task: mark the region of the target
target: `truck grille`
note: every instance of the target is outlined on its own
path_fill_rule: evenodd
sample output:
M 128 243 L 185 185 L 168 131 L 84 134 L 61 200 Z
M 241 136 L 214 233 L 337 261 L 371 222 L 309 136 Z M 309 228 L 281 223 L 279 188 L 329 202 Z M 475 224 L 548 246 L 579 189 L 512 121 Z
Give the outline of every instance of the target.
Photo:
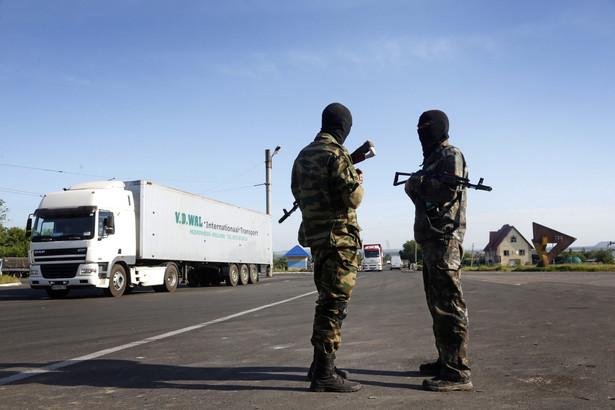
M 85 261 L 86 258 L 87 248 L 83 247 L 81 248 L 72 248 L 50 249 L 40 249 L 34 250 L 34 262 L 36 263 L 56 261 Z
M 79 265 L 77 262 L 77 264 L 71 263 L 73 264 L 41 264 L 42 276 L 47 279 L 68 278 L 72 278 L 76 276 Z

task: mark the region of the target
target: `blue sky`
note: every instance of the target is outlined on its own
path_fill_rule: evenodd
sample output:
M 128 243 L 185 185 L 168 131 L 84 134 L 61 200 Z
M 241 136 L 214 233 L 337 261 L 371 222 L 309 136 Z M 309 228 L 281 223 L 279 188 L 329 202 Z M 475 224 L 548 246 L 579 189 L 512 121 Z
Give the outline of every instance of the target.
M 87 1 L 1 0 L 0 6 L 0 195 L 9 209 L 7 225 L 24 227 L 27 216 L 38 206 L 40 195 L 85 181 L 108 179 L 128 180 L 143 179 L 265 212 L 264 151 L 280 145 L 283 149 L 273 159 L 273 241 L 276 252 L 296 246 L 299 212 L 280 225 L 277 220 L 292 203 L 290 172 L 295 156 L 319 132 L 321 111 L 329 102 L 341 102 L 351 110 L 355 123 L 346 144 L 350 151 L 371 138 L 378 156 L 359 165 L 365 175 L 365 197 L 358 213 L 364 241 L 395 249 L 412 238 L 413 205 L 392 179 L 396 171 L 415 172 L 423 160 L 415 128 L 419 115 L 427 109 L 441 109 L 449 115 L 451 142 L 464 152 L 473 183 L 483 176 L 493 192 L 469 191 L 466 250 L 484 248 L 491 232 L 507 224 L 514 225 L 529 241 L 534 221 L 578 238 L 575 245 L 591 246 L 600 241 L 615 240 L 613 167 L 615 116 L 615 2 L 611 0 L 480 1 L 476 0 L 331 0 L 285 1 L 279 0 L 163 1 L 127 0 Z

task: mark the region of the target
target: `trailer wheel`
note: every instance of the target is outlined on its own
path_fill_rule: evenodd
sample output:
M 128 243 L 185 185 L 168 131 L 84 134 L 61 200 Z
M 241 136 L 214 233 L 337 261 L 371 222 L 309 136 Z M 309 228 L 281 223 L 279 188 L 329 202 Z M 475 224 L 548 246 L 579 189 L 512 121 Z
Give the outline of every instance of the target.
M 251 284 L 255 284 L 258 282 L 259 278 L 259 274 L 256 265 L 252 264 L 249 267 L 249 283 Z
M 161 285 L 163 291 L 168 292 L 173 292 L 177 287 L 179 279 L 179 275 L 177 266 L 173 262 L 167 265 L 164 276 L 164 283 L 165 284 Z
M 249 281 L 249 277 L 250 273 L 248 266 L 245 264 L 241 264 L 239 270 L 239 280 L 242 285 L 247 285 Z
M 231 264 L 228 268 L 225 268 L 225 280 L 228 286 L 235 286 L 238 284 L 239 280 L 239 271 L 236 265 L 235 264 Z
M 126 273 L 122 265 L 116 264 L 112 268 L 109 286 L 105 291 L 107 296 L 120 297 L 124 293 L 127 283 Z
M 68 294 L 70 290 L 70 289 L 53 290 L 48 288 L 46 291 L 49 297 L 53 299 L 61 299 L 65 298 Z

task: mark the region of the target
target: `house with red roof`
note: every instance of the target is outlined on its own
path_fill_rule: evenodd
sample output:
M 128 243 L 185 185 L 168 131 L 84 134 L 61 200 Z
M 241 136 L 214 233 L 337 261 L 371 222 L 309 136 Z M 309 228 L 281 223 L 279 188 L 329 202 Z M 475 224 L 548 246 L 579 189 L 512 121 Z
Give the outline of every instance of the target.
M 506 224 L 499 230 L 490 232 L 489 242 L 484 250 L 485 254 L 485 261 L 487 265 L 516 266 L 521 266 L 531 264 L 531 251 L 533 248 L 532 244 L 524 238 L 522 234 L 513 226 Z

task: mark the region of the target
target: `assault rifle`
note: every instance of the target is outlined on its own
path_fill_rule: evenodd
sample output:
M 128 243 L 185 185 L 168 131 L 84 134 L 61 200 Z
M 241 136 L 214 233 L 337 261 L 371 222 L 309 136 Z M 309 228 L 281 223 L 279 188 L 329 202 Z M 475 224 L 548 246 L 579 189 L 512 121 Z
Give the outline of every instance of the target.
M 444 183 L 448 184 L 452 186 L 461 186 L 478 190 L 491 191 L 492 187 L 483 184 L 484 178 L 480 178 L 478 184 L 471 184 L 468 178 L 460 177 L 454 174 L 441 172 L 441 173 L 430 174 L 426 174 L 426 176 L 436 179 Z M 406 176 L 410 177 L 415 173 L 396 172 L 393 184 L 395 186 L 401 185 L 406 183 L 409 178 L 407 178 L 401 181 L 399 179 L 400 176 Z
M 361 162 L 366 159 L 374 157 L 376 153 L 373 142 L 368 140 L 352 153 L 351 156 L 352 163 L 356 165 L 357 163 Z M 284 215 L 280 218 L 278 222 L 281 223 L 285 221 L 290 215 L 298 209 L 299 205 L 297 201 L 293 201 L 293 206 L 290 211 L 283 209 Z

